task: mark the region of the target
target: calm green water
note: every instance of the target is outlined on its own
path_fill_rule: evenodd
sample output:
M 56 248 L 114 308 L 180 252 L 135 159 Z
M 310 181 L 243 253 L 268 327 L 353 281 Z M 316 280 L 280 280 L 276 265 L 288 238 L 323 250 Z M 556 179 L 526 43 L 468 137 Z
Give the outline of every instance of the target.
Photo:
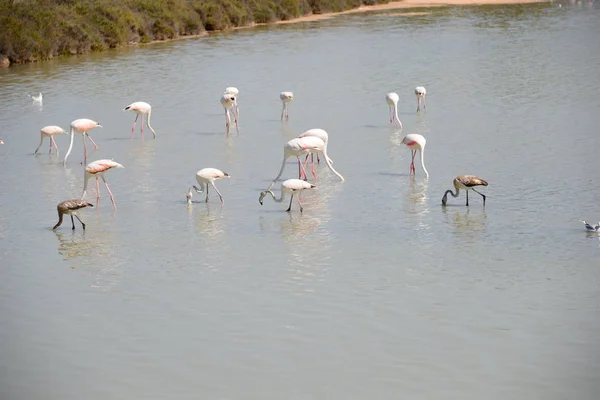
M 424 15 L 403 16 L 398 12 L 347 15 L 326 21 L 262 28 L 0 70 L 0 205 L 0 399 L 40 399 L 595 399 L 600 388 L 599 319 L 600 242 L 597 235 L 586 234 L 579 220 L 599 221 L 600 119 L 600 6 L 591 2 L 419 9 Z M 69 221 L 53 233 L 57 202 L 80 196 L 83 184 L 82 144 L 79 136 L 65 168 L 60 157 L 34 154 L 43 125 L 67 126 L 76 118 L 93 118 L 105 126 L 90 133 L 100 147 L 89 159 L 113 158 L 126 167 L 106 174 L 119 208 L 114 212 L 103 186 L 99 207 L 81 212 L 88 229 L 71 231 Z M 329 155 L 346 181 L 342 183 L 321 164 L 317 191 L 303 194 L 304 212 L 285 213 L 286 205 L 257 199 L 280 169 L 283 143 L 311 127 L 329 131 Z M 216 167 L 232 176 L 216 183 L 226 200 L 223 207 L 216 198 L 186 206 L 185 195 L 199 168 Z M 462 194 L 444 209 L 439 202 L 455 175 L 474 174 L 489 181 L 486 209 L 474 193 L 467 209 Z M 136 100 L 151 103 L 157 140 L 128 139 L 134 115 L 121 109 Z M 406 133 L 419 133 L 428 138 L 425 161 L 431 179 L 425 180 L 419 164 L 415 180 L 408 176 L 410 152 L 400 141 Z M 226 138 L 220 96 L 225 86 L 239 87 L 240 133 Z M 385 92 L 398 91 L 403 132 L 389 127 Z M 288 124 L 280 123 L 280 91 L 294 91 Z M 428 88 L 427 111 L 418 116 L 412 89 L 420 84 Z M 295 160 L 290 159 L 283 178 L 296 177 Z M 32 104 L 27 94 L 44 93 L 43 106 Z M 62 157 L 68 146 L 67 135 L 56 138 Z M 95 203 L 94 187 L 87 198 Z

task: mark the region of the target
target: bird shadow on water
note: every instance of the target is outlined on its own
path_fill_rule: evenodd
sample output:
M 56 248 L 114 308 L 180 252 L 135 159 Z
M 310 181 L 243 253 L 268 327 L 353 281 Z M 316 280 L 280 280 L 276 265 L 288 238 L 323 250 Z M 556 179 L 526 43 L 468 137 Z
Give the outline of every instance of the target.
M 197 232 L 203 236 L 213 239 L 221 237 L 225 233 L 224 219 L 221 212 L 223 208 L 222 204 L 211 204 L 209 199 L 208 204 L 203 200 L 199 200 L 197 201 L 192 201 L 192 204 L 186 204 L 190 223 L 193 224 Z

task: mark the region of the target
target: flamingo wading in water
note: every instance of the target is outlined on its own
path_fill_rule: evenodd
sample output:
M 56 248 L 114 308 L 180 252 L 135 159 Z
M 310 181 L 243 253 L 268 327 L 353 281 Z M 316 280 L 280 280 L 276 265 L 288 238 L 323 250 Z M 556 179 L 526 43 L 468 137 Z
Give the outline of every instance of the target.
M 225 111 L 226 133 L 228 135 L 230 130 L 230 126 L 232 117 L 233 117 L 236 127 L 236 131 L 239 135 L 238 119 L 237 112 L 237 104 L 235 95 L 226 93 L 221 96 L 220 101 Z
M 239 108 L 238 104 L 237 99 L 239 95 L 239 91 L 237 87 L 228 87 L 224 90 L 224 94 L 230 94 L 234 96 L 235 98 L 234 103 L 235 101 L 235 109 L 236 115 L 239 119 Z
M 144 124 L 144 117 L 146 117 L 146 121 L 148 128 L 153 132 L 153 138 L 156 138 L 156 134 L 154 130 L 150 125 L 150 121 L 152 109 L 149 103 L 143 102 L 135 102 L 122 109 L 125 111 L 131 111 L 136 113 L 136 117 L 133 124 L 130 138 L 133 138 L 135 128 L 137 120 L 140 115 L 142 116 L 141 125 L 141 134 L 142 140 L 144 137 L 144 132 L 143 128 Z
M 325 144 L 320 137 L 310 136 L 299 138 L 295 138 L 287 142 L 284 146 L 284 154 L 281 168 L 277 176 L 273 180 L 267 190 L 270 190 L 282 174 L 285 168 L 286 160 L 290 157 L 295 156 L 297 159 L 299 167 L 299 177 L 301 180 L 304 176 L 307 180 L 308 178 L 305 170 L 299 157 L 304 155 L 308 155 L 314 152 L 323 154 L 326 163 L 329 169 L 343 181 L 344 181 L 344 177 L 334 169 L 328 156 Z M 317 179 L 313 164 L 312 175 Z
M 312 189 L 316 187 L 315 185 L 307 182 L 300 179 L 289 179 L 281 183 L 281 192 L 279 200 L 276 198 L 274 194 L 271 190 L 266 190 L 260 193 L 259 202 L 263 206 L 263 200 L 266 195 L 270 194 L 275 202 L 281 203 L 284 199 L 287 193 L 291 194 L 289 206 L 286 211 L 290 213 L 294 195 L 297 194 L 297 201 L 300 208 L 301 213 L 303 209 L 300 199 L 300 195 L 303 190 L 308 189 Z
M 475 187 L 480 186 L 488 186 L 488 182 L 475 176 L 471 175 L 461 175 L 463 176 L 458 176 L 453 180 L 453 184 L 456 190 L 455 194 L 451 189 L 446 191 L 442 199 L 442 205 L 446 206 L 447 200 L 447 196 L 449 193 L 452 197 L 457 198 L 461 189 L 466 190 L 466 206 L 469 206 L 468 196 L 468 192 L 471 190 L 479 194 L 483 197 L 483 206 L 485 206 L 486 196 L 475 189 Z
M 47 126 L 42 128 L 40 132 L 41 139 L 39 144 L 37 148 L 33 154 L 37 154 L 42 145 L 45 138 L 48 137 L 50 142 L 49 154 L 51 154 L 53 145 L 56 149 L 56 155 L 59 155 L 59 150 L 53 137 L 54 135 L 63 134 L 67 134 L 67 132 L 62 128 L 58 126 Z
M 414 91 L 415 95 L 416 95 L 418 104 L 417 107 L 417 111 L 418 113 L 421 109 L 421 103 L 423 103 L 423 109 L 426 109 L 426 101 L 425 97 L 427 92 L 425 87 L 421 86 L 417 86 Z
M 57 206 L 58 215 L 59 219 L 57 223 L 53 228 L 54 231 L 56 229 L 62 224 L 64 215 L 70 215 L 72 223 L 72 230 L 75 230 L 75 226 L 73 216 L 74 216 L 78 219 L 82 226 L 83 230 L 85 230 L 85 223 L 79 218 L 78 214 L 78 210 L 88 207 L 93 207 L 93 204 L 87 202 L 82 200 L 75 199 L 73 200 L 67 200 L 60 203 Z
M 224 204 L 224 199 L 222 195 L 217 188 L 214 183 L 215 180 L 225 178 L 229 178 L 230 175 L 218 169 L 214 168 L 204 168 L 197 171 L 196 175 L 196 179 L 200 186 L 200 189 L 196 185 L 191 186 L 186 196 L 188 204 L 192 203 L 191 202 L 192 196 L 192 189 L 199 193 L 205 192 L 206 196 L 205 198 L 205 202 L 208 202 L 208 186 L 209 184 L 214 188 L 218 195 L 220 199 L 222 204 Z
M 417 151 L 421 152 L 420 153 L 421 164 L 427 178 L 429 178 L 429 174 L 425 167 L 424 160 L 424 150 L 426 143 L 426 139 L 422 135 L 418 134 L 408 134 L 402 139 L 402 143 L 406 145 L 411 151 L 411 157 L 412 155 L 411 163 L 409 167 L 410 175 L 416 175 L 416 170 L 414 165 L 414 161 Z
M 289 104 L 294 98 L 293 92 L 281 92 L 280 95 L 280 99 L 282 103 L 281 121 L 285 120 L 288 121 L 289 119 L 289 107 L 288 109 Z
M 66 164 L 67 159 L 73 147 L 74 133 L 82 133 L 83 142 L 84 146 L 84 164 L 87 160 L 87 153 L 86 136 L 92 142 L 97 151 L 98 147 L 89 134 L 86 132 L 97 127 L 103 127 L 98 122 L 88 119 L 78 119 L 71 122 L 70 136 L 71 135 L 69 148 L 66 154 L 64 159 L 63 164 Z
M 325 146 L 325 150 L 327 149 L 328 139 L 328 134 L 325 130 L 317 128 L 313 128 L 315 129 L 310 129 L 304 132 L 297 137 L 300 138 L 304 138 L 302 137 L 312 136 L 320 138 L 324 142 Z M 320 160 L 318 152 L 317 155 L 317 163 L 320 163 Z M 305 169 L 308 158 L 308 154 L 304 165 Z M 313 156 L 311 153 L 311 162 L 315 163 L 314 162 L 313 159 L 312 161 Z M 333 165 L 333 162 L 330 158 L 330 161 Z
M 99 205 L 100 194 L 99 179 L 101 177 L 103 181 L 111 199 L 111 201 L 115 210 L 117 209 L 114 197 L 104 176 L 106 172 L 113 168 L 124 168 L 122 165 L 112 160 L 102 159 L 90 163 L 86 166 L 84 176 L 84 186 L 81 198 L 82 200 L 85 198 L 88 182 L 93 175 L 96 179 L 97 199 L 97 204 Z
M 401 130 L 402 128 L 402 124 L 398 117 L 397 106 L 399 99 L 399 98 L 398 94 L 394 92 L 391 92 L 386 94 L 386 101 L 388 105 L 389 109 L 389 112 L 390 124 L 397 122 L 400 128 Z

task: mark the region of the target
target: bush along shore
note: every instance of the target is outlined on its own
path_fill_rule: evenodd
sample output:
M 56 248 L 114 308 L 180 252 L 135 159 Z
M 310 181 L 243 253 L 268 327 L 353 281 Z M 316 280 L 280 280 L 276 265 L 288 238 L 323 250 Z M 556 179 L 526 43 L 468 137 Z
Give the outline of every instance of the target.
M 13 63 L 24 63 L 48 59 L 58 56 L 80 54 L 133 44 L 167 40 L 257 24 L 289 20 L 313 14 L 344 11 L 362 6 L 388 2 L 390 0 L 52 0 L 0 0 L 0 66 L 8 66 Z

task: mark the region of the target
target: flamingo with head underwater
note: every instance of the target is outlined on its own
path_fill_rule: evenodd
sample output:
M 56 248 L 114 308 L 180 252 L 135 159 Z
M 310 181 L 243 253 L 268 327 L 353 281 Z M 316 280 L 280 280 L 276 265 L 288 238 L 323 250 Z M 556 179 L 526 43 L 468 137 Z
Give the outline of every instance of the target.
M 281 192 L 280 197 L 281 198 L 277 199 L 274 193 L 270 189 L 264 191 L 260 193 L 259 202 L 262 206 L 264 197 L 268 194 L 272 197 L 274 201 L 279 203 L 283 202 L 283 201 L 287 194 L 291 194 L 289 206 L 286 211 L 290 213 L 294 195 L 297 194 L 297 201 L 300 208 L 300 213 L 304 210 L 300 199 L 300 195 L 302 191 L 308 189 L 312 189 L 316 187 L 315 185 L 300 179 L 289 179 L 281 183 Z
M 285 116 L 285 120 L 288 121 L 289 119 L 289 104 L 294 98 L 293 92 L 285 91 L 287 92 L 281 92 L 280 95 L 280 99 L 282 103 L 281 121 L 283 121 Z
M 97 151 L 98 147 L 89 134 L 86 132 L 97 127 L 103 127 L 98 122 L 88 119 L 78 119 L 71 122 L 70 136 L 71 135 L 69 148 L 66 154 L 64 159 L 63 164 L 66 164 L 66 161 L 72 149 L 73 145 L 74 133 L 81 133 L 82 135 L 84 147 L 84 164 L 87 160 L 87 153 L 86 136 L 92 142 Z
M 397 107 L 399 99 L 399 95 L 395 92 L 391 92 L 386 94 L 386 101 L 388 105 L 389 109 L 389 113 L 390 123 L 391 124 L 395 122 L 399 125 L 400 129 L 402 129 L 402 124 L 398 116 Z
M 426 143 L 426 139 L 422 135 L 418 134 L 408 134 L 402 139 L 402 143 L 406 145 L 411 151 L 412 158 L 411 163 L 409 167 L 410 175 L 416 175 L 416 170 L 414 165 L 414 161 L 417 151 L 421 152 L 420 153 L 420 158 L 422 167 L 425 173 L 427 178 L 429 178 L 429 175 L 424 163 L 424 151 Z
M 416 95 L 418 104 L 417 107 L 417 111 L 418 113 L 421 109 L 421 103 L 423 103 L 423 109 L 426 109 L 426 94 L 427 92 L 425 87 L 421 86 L 417 86 L 414 91 L 415 95 Z
M 151 105 L 145 102 L 139 101 L 141 102 L 135 102 L 129 105 L 122 110 L 125 111 L 131 111 L 136 113 L 136 117 L 133 124 L 130 138 L 133 138 L 135 128 L 137 120 L 140 115 L 142 116 L 141 125 L 141 136 L 144 140 L 144 132 L 143 128 L 144 124 L 144 117 L 146 117 L 146 121 L 148 128 L 153 132 L 153 138 L 156 138 L 156 134 L 154 130 L 150 124 L 152 109 Z
M 58 126 L 46 126 L 41 129 L 40 134 L 41 138 L 38 146 L 34 153 L 37 154 L 39 150 L 42 145 L 45 138 L 49 138 L 50 146 L 48 154 L 51 154 L 53 146 L 56 148 L 56 155 L 59 155 L 59 150 L 54 139 L 54 135 L 63 134 L 67 134 L 67 132 L 62 128 Z
M 86 166 L 84 176 L 84 186 L 82 195 L 81 200 L 85 198 L 88 182 L 91 177 L 95 177 L 96 181 L 97 197 L 97 205 L 99 205 L 100 194 L 99 179 L 101 177 L 109 194 L 112 203 L 115 210 L 117 209 L 114 197 L 106 180 L 104 174 L 113 168 L 124 168 L 122 165 L 112 160 L 105 159 L 101 159 L 90 163 Z
M 196 175 L 196 179 L 200 186 L 200 189 L 196 185 L 191 186 L 186 196 L 188 204 L 191 204 L 193 195 L 192 189 L 199 193 L 205 192 L 205 202 L 208 202 L 208 186 L 209 184 L 214 188 L 218 195 L 220 199 L 222 204 L 224 204 L 224 199 L 222 195 L 214 184 L 215 180 L 226 178 L 230 178 L 230 175 L 227 173 L 215 168 L 204 168 L 197 171 Z
M 453 185 L 456 190 L 456 194 L 451 190 L 447 190 L 444 195 L 442 199 L 442 205 L 446 206 L 447 202 L 447 196 L 449 193 L 452 197 L 457 198 L 461 189 L 466 191 L 466 206 L 469 206 L 468 194 L 470 190 L 475 192 L 482 196 L 483 200 L 483 206 L 485 206 L 486 196 L 475 189 L 475 187 L 480 186 L 488 186 L 488 182 L 484 180 L 473 175 L 464 175 L 458 176 L 453 180 Z

